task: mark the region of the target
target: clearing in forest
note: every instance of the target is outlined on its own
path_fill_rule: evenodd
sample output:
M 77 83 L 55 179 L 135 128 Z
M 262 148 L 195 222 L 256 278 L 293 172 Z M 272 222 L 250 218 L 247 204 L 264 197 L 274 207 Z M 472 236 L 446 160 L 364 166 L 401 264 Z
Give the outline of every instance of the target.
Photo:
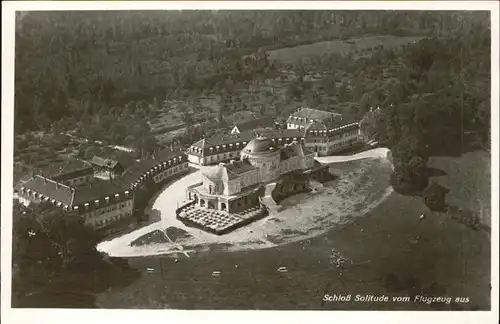
M 318 55 L 335 53 L 346 54 L 355 50 L 361 51 L 379 46 L 390 47 L 398 47 L 409 43 L 418 41 L 424 37 L 400 37 L 388 35 L 383 36 L 370 36 L 350 39 L 344 41 L 340 40 L 326 41 L 319 42 L 307 45 L 303 45 L 275 50 L 269 52 L 269 56 L 270 60 L 290 64 L 298 60 Z

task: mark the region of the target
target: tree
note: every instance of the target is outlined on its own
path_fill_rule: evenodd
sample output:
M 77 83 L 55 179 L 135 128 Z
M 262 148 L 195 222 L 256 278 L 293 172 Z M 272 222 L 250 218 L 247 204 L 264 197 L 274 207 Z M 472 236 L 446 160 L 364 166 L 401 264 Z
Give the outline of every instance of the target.
M 446 195 L 450 190 L 446 188 L 433 181 L 429 185 L 423 192 L 422 194 L 425 204 L 430 210 L 435 211 L 444 211 L 447 205 L 446 202 Z
M 346 98 L 347 93 L 348 89 L 348 84 L 347 80 L 343 79 L 341 83 L 338 90 L 338 96 L 341 101 L 344 101 Z
M 370 111 L 370 108 L 373 108 L 376 104 L 373 99 L 371 95 L 369 93 L 365 93 L 361 98 L 361 99 L 359 102 L 359 116 L 362 116 L 369 111 Z
M 293 71 L 295 76 L 298 83 L 301 84 L 303 83 L 306 75 L 307 74 L 303 64 L 302 62 L 298 62 L 293 65 Z
M 85 226 L 77 214 L 66 212 L 48 203 L 27 207 L 26 208 L 15 201 L 13 211 L 13 263 L 14 271 L 13 275 L 14 293 L 21 294 L 41 290 L 40 282 L 46 285 L 58 280 L 67 272 L 72 273 L 76 271 L 82 273 L 95 270 L 102 261 L 102 256 L 96 249 L 96 245 L 100 237 L 90 228 Z
M 183 122 L 187 125 L 192 125 L 194 121 L 193 116 L 193 114 L 186 111 L 183 114 Z
M 289 100 L 301 100 L 302 98 L 303 92 L 304 90 L 302 86 L 295 82 L 291 82 L 293 83 L 290 83 L 288 87 L 287 86 L 286 94 Z
M 380 132 L 384 130 L 380 128 L 382 123 L 381 120 L 382 115 L 380 109 L 371 111 L 364 115 L 365 116 L 361 119 L 360 126 L 360 130 L 363 136 L 367 140 L 375 140 L 380 141 Z

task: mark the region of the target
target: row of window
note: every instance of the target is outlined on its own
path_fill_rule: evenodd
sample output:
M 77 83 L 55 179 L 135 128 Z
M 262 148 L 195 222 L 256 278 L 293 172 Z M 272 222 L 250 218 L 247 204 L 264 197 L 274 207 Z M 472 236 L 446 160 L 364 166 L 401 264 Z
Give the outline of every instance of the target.
M 186 164 L 182 164 L 184 165 L 180 165 L 168 170 L 161 173 L 153 178 L 155 182 L 159 182 L 165 179 L 181 170 L 188 168 L 188 165 Z
M 130 217 L 132 214 L 131 212 L 127 212 L 122 214 L 117 215 L 101 220 L 99 220 L 91 222 L 92 225 L 98 228 L 101 227 L 103 227 L 109 224 L 124 218 L 126 217 Z
M 330 147 L 337 148 L 341 148 L 347 145 L 349 145 L 356 141 L 356 138 L 353 138 L 351 139 L 344 140 L 342 141 L 334 144 Z
M 258 174 L 253 172 L 251 174 L 245 175 L 240 178 L 240 184 L 241 188 L 243 188 L 247 186 L 249 186 L 258 182 L 259 181 Z
M 207 163 L 211 163 L 221 161 L 227 160 L 233 158 L 233 157 L 237 159 L 239 150 L 235 152 L 230 152 L 219 155 L 208 156 L 207 159 Z
M 132 204 L 132 200 L 128 200 L 121 203 L 108 206 L 104 208 L 101 208 L 97 210 L 84 214 L 84 218 L 86 219 L 108 213 L 118 209 L 122 209 Z
M 328 136 L 344 137 L 348 136 L 351 134 L 356 133 L 358 132 L 358 128 L 350 128 L 352 129 L 336 130 L 311 130 L 307 131 L 307 134 L 315 136 L 325 136 L 330 135 Z M 333 135 L 331 134 L 334 133 Z
M 256 204 L 259 202 L 258 197 L 259 196 L 245 196 L 236 202 L 236 205 L 239 207 L 241 207 L 245 205 L 252 204 Z
M 289 160 L 284 162 L 284 172 L 286 172 L 297 169 L 299 166 L 299 161 L 296 159 L 291 159 Z
M 93 181 L 92 180 L 93 176 L 88 175 L 90 176 L 85 176 L 72 179 L 65 181 L 66 184 L 71 186 L 72 185 L 76 185 L 85 183 Z
M 233 146 L 238 150 L 243 148 L 247 143 L 248 142 L 244 141 L 242 142 L 240 144 L 240 142 L 224 144 L 218 145 L 214 147 L 210 147 L 209 149 L 210 153 L 214 153 L 215 150 L 217 152 L 221 150 L 220 149 L 224 150 L 227 148 L 233 148 Z M 193 152 L 202 153 L 203 149 L 201 148 L 193 147 L 192 145 L 191 150 Z

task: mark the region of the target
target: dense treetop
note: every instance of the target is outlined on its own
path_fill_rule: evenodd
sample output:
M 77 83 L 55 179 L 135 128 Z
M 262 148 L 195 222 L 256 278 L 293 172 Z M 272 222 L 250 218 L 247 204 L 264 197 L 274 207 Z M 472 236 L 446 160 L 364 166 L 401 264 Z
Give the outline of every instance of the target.
M 295 102 L 329 110 L 332 105 L 345 104 L 345 112 L 361 119 L 372 107 L 382 107 L 370 123 L 364 123 L 370 136 L 375 136 L 404 160 L 404 165 L 425 162 L 430 144 L 448 145 L 452 138 L 461 138 L 464 131 L 479 132 L 485 144 L 489 140 L 490 38 L 489 14 L 485 12 L 321 11 L 105 11 L 99 12 L 35 12 L 19 17 L 16 32 L 15 118 L 16 132 L 51 129 L 55 135 L 64 130 L 76 130 L 83 137 L 108 143 L 132 146 L 142 154 L 158 147 L 149 122 L 160 112 L 171 109 L 163 101 L 182 101 L 184 106 L 180 122 L 190 127 L 176 138 L 183 146 L 212 132 L 218 126 L 213 124 L 214 119 L 221 121 L 235 106 L 244 110 L 247 104 L 238 91 L 242 82 L 274 79 L 283 71 L 291 72 L 295 79 L 287 85 L 284 102 L 273 86 L 266 90 L 259 89 L 260 114 L 284 118 Z M 271 61 L 267 55 L 270 50 L 334 39 L 346 40 L 369 34 L 375 35 L 418 36 L 425 39 L 396 49 L 378 47 L 342 55 L 338 53 L 319 53 L 307 60 L 289 64 Z M 219 98 L 217 109 L 206 116 L 199 100 L 215 93 Z M 312 82 L 305 79 L 315 72 L 321 76 Z
M 63 117 L 78 120 L 85 116 L 108 112 L 116 107 L 121 112 L 125 104 L 142 99 L 160 98 L 215 89 L 226 89 L 234 80 L 252 78 L 263 71 L 264 66 L 247 66 L 241 56 L 261 50 L 290 46 L 301 43 L 368 33 L 393 34 L 431 33 L 449 33 L 460 27 L 463 21 L 472 26 L 478 22 L 467 18 L 466 13 L 441 14 L 437 12 L 404 12 L 276 11 L 77 11 L 29 12 L 19 19 L 16 30 L 15 123 L 17 132 L 33 129 L 43 129 Z

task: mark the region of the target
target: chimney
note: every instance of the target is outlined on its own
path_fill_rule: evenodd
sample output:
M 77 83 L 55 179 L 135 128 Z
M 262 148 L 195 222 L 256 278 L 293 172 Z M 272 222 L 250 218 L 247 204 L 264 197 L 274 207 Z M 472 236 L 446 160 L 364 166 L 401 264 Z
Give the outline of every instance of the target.
M 56 191 L 59 187 L 59 183 L 57 182 L 55 182 L 56 187 Z

